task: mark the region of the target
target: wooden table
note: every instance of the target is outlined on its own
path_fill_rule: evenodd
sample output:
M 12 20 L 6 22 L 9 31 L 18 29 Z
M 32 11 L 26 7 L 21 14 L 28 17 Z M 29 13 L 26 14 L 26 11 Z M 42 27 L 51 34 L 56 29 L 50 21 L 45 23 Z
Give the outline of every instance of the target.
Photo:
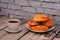
M 48 40 L 50 38 L 48 37 L 43 36 L 46 34 L 42 34 L 36 33 L 31 32 L 25 28 L 25 24 L 24 24 L 20 26 L 24 27 L 24 29 L 18 33 L 9 33 L 5 31 L 5 28 L 1 29 L 0 32 L 0 40 Z M 0 18 L 0 22 L 5 26 L 7 26 L 3 24 L 2 21 L 9 19 L 7 18 L 4 19 L 4 17 L 2 18 Z M 60 38 L 54 38 L 54 40 L 60 40 Z M 1 23 L 0 25 L 2 26 Z

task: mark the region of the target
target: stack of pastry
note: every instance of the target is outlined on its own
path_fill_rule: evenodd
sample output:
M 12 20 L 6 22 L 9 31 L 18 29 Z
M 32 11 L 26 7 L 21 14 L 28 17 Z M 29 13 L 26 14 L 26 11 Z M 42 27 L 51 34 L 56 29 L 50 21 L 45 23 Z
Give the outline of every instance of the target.
M 52 27 L 54 23 L 53 24 L 53 19 L 43 14 L 36 14 L 33 19 L 34 20 L 28 20 L 27 22 L 30 28 L 31 29 L 35 31 L 42 31 L 42 32 L 46 31 L 51 27 Z

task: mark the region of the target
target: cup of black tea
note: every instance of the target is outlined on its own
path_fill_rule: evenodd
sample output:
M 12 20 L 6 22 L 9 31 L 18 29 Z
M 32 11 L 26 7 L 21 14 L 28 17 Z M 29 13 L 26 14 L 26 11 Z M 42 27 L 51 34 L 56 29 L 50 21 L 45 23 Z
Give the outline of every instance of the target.
M 16 19 L 9 19 L 7 22 L 8 28 L 15 31 L 16 29 L 17 31 L 20 26 L 20 20 Z

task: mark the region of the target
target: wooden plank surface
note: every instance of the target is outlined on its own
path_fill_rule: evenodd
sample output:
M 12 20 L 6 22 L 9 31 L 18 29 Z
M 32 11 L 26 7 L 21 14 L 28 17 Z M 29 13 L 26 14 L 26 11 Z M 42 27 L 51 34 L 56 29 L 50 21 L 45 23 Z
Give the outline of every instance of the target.
M 0 17 L 0 39 L 4 37 L 7 33 L 5 30 L 2 30 L 5 28 L 6 24 L 3 22 L 8 19 L 4 17 Z
M 0 39 L 6 36 L 7 35 L 9 34 L 4 30 L 1 30 L 0 33 Z
M 19 40 L 46 40 L 49 39 L 43 36 L 45 35 L 38 34 L 31 32 L 28 33 Z
M 22 30 L 22 31 L 18 33 L 15 33 L 11 34 L 13 33 L 8 33 L 8 35 L 7 35 L 1 39 L 0 40 L 17 40 L 18 39 L 27 32 L 29 31 L 26 29 Z M 21 26 L 24 27 L 24 25 Z
M 47 40 L 49 38 L 45 37 L 43 36 L 45 35 L 40 35 L 37 40 Z
M 54 40 L 60 40 L 60 38 L 54 38 Z
M 1 30 L 7 26 L 8 25 L 4 22 L 10 18 L 4 17 L 0 17 L 0 30 Z
M 0 39 L 6 36 L 7 35 L 9 34 L 4 30 L 6 26 L 6 25 L 5 21 L 9 19 L 8 18 L 4 16 L 5 17 L 0 17 Z
M 40 34 L 36 34 L 30 39 L 33 40 L 37 40 L 39 38 Z
M 14 34 L 6 32 L 4 29 L 0 30 L 0 40 L 48 40 L 50 38 L 48 37 L 44 37 L 44 34 L 38 34 L 31 32 L 29 32 L 25 27 L 25 23 L 23 26 L 22 24 L 23 30 L 22 31 L 18 33 L 14 33 Z M 3 23 L 4 21 L 9 19 L 8 17 L 8 19 L 4 17 L 2 18 L 0 18 L 0 27 L 5 26 Z M 54 38 L 54 40 L 60 40 L 60 38 Z M 2 26 L 2 24 L 3 24 L 3 25 Z
M 28 33 L 20 39 L 18 40 L 31 40 L 31 39 L 34 35 L 34 33 L 30 32 Z

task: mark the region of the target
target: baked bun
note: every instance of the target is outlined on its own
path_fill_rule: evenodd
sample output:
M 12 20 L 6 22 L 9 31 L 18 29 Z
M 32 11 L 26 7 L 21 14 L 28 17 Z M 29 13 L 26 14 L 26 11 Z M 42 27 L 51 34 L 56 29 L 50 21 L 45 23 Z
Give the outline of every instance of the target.
M 39 23 L 37 21 L 33 20 L 28 20 L 28 24 L 31 25 L 39 25 Z
M 41 22 L 44 22 L 48 20 L 48 16 L 42 14 L 39 14 L 35 15 L 33 20 Z
M 43 25 L 40 25 L 36 26 L 30 26 L 30 30 L 31 29 L 35 31 L 38 31 L 43 32 L 48 30 L 48 27 Z
M 43 14 L 36 14 L 33 19 L 34 20 L 28 20 L 27 22 L 29 26 L 29 27 L 32 31 L 41 32 L 45 32 L 49 29 L 53 27 L 54 23 L 52 18 L 50 18 L 47 16 Z
M 52 27 L 54 25 L 53 20 L 52 18 L 49 18 L 47 22 L 46 22 L 43 24 L 49 27 Z

